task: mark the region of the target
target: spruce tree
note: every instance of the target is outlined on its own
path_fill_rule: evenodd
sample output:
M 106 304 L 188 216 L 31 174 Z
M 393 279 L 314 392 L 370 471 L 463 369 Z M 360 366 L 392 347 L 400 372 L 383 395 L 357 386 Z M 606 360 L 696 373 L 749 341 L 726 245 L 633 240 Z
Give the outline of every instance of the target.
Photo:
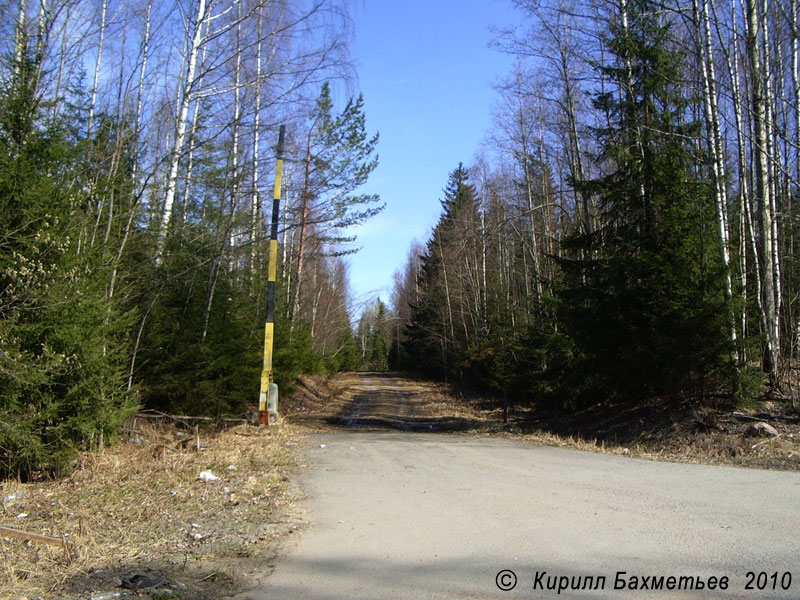
M 372 325 L 368 345 L 369 349 L 368 356 L 370 370 L 379 371 L 386 371 L 388 368 L 389 340 L 387 320 L 387 310 L 385 305 L 379 298 L 376 303 L 374 321 Z
M 613 89 L 595 96 L 595 105 L 611 117 L 606 127 L 596 130 L 600 152 L 596 160 L 608 173 L 604 176 L 577 184 L 580 192 L 594 194 L 602 211 L 604 226 L 596 232 L 572 236 L 565 246 L 582 259 L 561 261 L 569 282 L 561 294 L 561 315 L 578 357 L 568 389 L 571 394 L 582 391 L 585 401 L 617 394 L 629 397 L 670 395 L 703 390 L 708 378 L 729 372 L 731 351 L 726 333 L 722 272 L 713 224 L 713 203 L 709 183 L 696 177 L 694 149 L 698 126 L 687 118 L 692 100 L 683 95 L 679 54 L 673 51 L 670 25 L 652 0 L 621 1 L 619 18 L 609 27 L 607 44 L 614 62 L 599 67 Z
M 431 375 L 446 376 L 457 374 L 458 368 L 464 357 L 469 342 L 462 326 L 457 323 L 456 304 L 458 279 L 456 269 L 461 269 L 464 254 L 474 250 L 475 241 L 474 236 L 480 225 L 475 188 L 469 181 L 469 170 L 459 163 L 458 167 L 450 173 L 441 203 L 442 213 L 421 260 L 421 272 L 418 284 L 420 289 L 419 301 L 413 308 L 406 341 L 409 355 L 414 358 L 415 367 Z
M 129 187 L 129 173 L 122 169 L 100 178 L 85 157 L 111 157 L 122 127 L 112 130 L 102 127 L 89 139 L 82 132 L 79 106 L 55 121 L 41 102 L 41 54 L 34 51 L 21 28 L 18 32 L 18 56 L 0 66 L 0 274 L 0 473 L 29 477 L 38 471 L 57 472 L 66 469 L 75 450 L 100 446 L 114 434 L 122 421 L 135 407 L 125 389 L 126 346 L 132 318 L 109 292 L 112 271 L 117 268 L 114 237 L 119 233 L 103 208 L 109 196 Z

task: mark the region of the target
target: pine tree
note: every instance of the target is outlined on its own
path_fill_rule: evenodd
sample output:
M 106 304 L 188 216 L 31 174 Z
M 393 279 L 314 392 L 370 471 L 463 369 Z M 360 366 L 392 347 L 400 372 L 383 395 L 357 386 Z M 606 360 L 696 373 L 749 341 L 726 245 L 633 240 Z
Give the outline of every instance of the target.
M 304 145 L 302 163 L 303 174 L 298 218 L 299 224 L 299 244 L 294 276 L 292 316 L 300 312 L 305 274 L 304 267 L 310 253 L 310 236 L 316 235 L 316 245 L 326 247 L 337 246 L 336 255 L 352 253 L 355 249 L 344 249 L 343 245 L 352 243 L 357 238 L 345 234 L 344 230 L 363 223 L 383 210 L 384 205 L 379 205 L 380 197 L 375 194 L 354 193 L 365 183 L 378 164 L 376 149 L 380 134 L 368 135 L 363 95 L 349 99 L 341 113 L 335 115 L 330 85 L 325 81 L 312 113 Z

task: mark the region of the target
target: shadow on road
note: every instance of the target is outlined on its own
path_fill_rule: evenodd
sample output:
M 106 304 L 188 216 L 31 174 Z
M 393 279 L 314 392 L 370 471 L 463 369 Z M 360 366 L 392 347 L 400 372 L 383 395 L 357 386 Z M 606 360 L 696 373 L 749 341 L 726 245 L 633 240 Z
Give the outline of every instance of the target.
M 352 405 L 324 420 L 330 425 L 355 430 L 366 430 L 387 429 L 414 432 L 446 432 L 469 431 L 484 427 L 487 423 L 477 420 L 449 415 L 444 416 L 420 415 L 424 410 L 423 403 L 415 402 L 399 393 L 383 392 L 380 398 L 376 398 L 373 392 L 365 392 L 354 397 Z M 410 415 L 397 414 L 399 409 L 416 405 L 417 410 Z

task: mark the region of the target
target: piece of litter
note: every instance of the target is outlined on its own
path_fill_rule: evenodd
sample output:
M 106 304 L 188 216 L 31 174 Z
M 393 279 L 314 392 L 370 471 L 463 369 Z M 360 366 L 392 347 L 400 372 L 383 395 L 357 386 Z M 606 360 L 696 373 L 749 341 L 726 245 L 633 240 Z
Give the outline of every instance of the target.
M 229 471 L 238 471 L 238 467 L 236 465 L 232 464 L 227 467 L 228 472 Z
M 219 477 L 215 475 L 212 471 L 206 470 L 199 473 L 198 478 L 200 480 L 207 481 L 216 481 L 220 479 Z
M 18 519 L 26 518 L 28 515 L 28 513 L 21 513 L 16 516 L 17 520 Z
M 319 447 L 322 448 L 326 448 L 326 444 L 320 444 Z
M 196 529 L 199 528 L 199 525 L 195 523 L 191 523 L 191 527 L 192 529 Z
M 121 586 L 126 589 L 137 590 L 142 588 L 155 587 L 165 582 L 165 577 L 160 575 L 150 576 L 140 574 L 136 574 L 130 577 L 122 579 Z

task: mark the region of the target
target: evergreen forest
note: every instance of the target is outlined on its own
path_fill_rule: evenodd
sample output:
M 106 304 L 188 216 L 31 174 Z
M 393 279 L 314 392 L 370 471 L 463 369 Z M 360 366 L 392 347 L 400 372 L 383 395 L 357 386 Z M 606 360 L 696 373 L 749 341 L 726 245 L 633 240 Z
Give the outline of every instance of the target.
M 797 1 L 633 0 L 513 0 L 521 19 L 519 26 L 495 32 L 495 48 L 514 57 L 515 68 L 498 82 L 494 126 L 468 166 L 457 163 L 443 184 L 440 218 L 426 242 L 412 244 L 405 267 L 396 272 L 391 308 L 399 325 L 391 329 L 390 357 L 394 368 L 408 368 L 504 399 L 504 403 L 571 412 L 607 404 L 656 402 L 679 410 L 682 404 L 744 406 L 766 393 L 794 401 L 798 358 L 797 197 L 800 174 L 800 57 Z
M 349 0 L 5 0 L 0 28 L 0 475 L 59 474 L 79 451 L 104 448 L 131 414 L 142 408 L 188 415 L 241 415 L 256 403 L 263 352 L 270 228 L 276 220 L 279 233 L 275 374 L 282 393 L 290 391 L 298 375 L 363 369 L 411 371 L 528 406 L 572 412 L 614 400 L 745 404 L 762 393 L 794 398 L 800 349 L 800 211 L 795 214 L 800 168 L 800 0 L 508 0 L 519 14 L 518 26 L 495 31 L 494 50 L 514 56 L 514 69 L 497 80 L 494 122 L 480 148 L 468 148 L 442 180 L 441 215 L 427 240 L 412 244 L 387 303 L 374 298 L 357 314 L 349 289 L 347 255 L 357 251 L 358 227 L 383 210 L 379 196 L 361 191 L 378 164 L 378 134 L 367 126 L 367 101 L 354 90 Z M 279 126 L 287 130 L 280 213 L 270 214 Z
M 278 386 L 288 393 L 298 374 L 360 369 L 363 356 L 353 330 L 345 256 L 355 250 L 356 227 L 383 209 L 378 197 L 358 192 L 376 166 L 378 134 L 367 130 L 364 97 L 347 95 L 353 73 L 348 51 L 350 21 L 347 3 L 336 0 L 223 2 L 218 0 L 164 1 L 11 0 L 3 5 L 0 79 L 0 473 L 21 476 L 65 471 L 76 451 L 103 448 L 130 414 L 141 408 L 186 415 L 242 416 L 257 403 L 264 344 L 268 251 L 279 126 L 286 125 L 279 235 L 275 371 Z

